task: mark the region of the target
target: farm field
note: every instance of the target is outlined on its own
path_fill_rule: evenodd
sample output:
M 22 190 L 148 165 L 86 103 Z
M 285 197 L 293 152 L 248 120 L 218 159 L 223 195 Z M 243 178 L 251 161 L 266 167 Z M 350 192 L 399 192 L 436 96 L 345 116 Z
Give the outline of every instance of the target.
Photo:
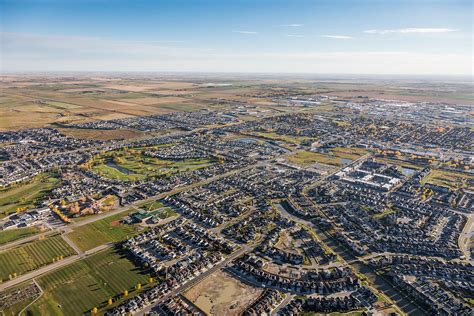
M 20 239 L 33 235 L 40 232 L 39 228 L 33 227 L 28 227 L 26 228 L 12 229 L 0 231 L 0 245 L 4 244 Z
M 59 184 L 59 179 L 49 174 L 46 174 L 38 176 L 29 182 L 24 184 L 19 184 L 7 189 L 0 190 L 0 218 L 15 212 L 15 211 L 35 207 L 36 202 Z
M 134 139 L 142 137 L 143 133 L 138 131 L 132 130 L 123 129 L 115 130 L 102 130 L 90 129 L 68 128 L 57 128 L 60 132 L 68 136 L 85 139 L 103 140 L 104 141 L 111 140 L 130 139 Z
M 93 171 L 103 176 L 113 179 L 118 179 L 124 181 L 135 181 L 144 179 L 147 177 L 156 177 L 184 171 L 190 171 L 206 167 L 215 162 L 211 159 L 186 159 L 178 161 L 176 160 L 167 160 L 146 156 L 140 153 L 142 149 L 139 148 L 117 151 L 98 156 L 92 159 L 90 163 Z
M 0 279 L 4 281 L 9 279 L 9 275 L 14 273 L 18 276 L 27 272 L 49 264 L 58 259 L 62 256 L 65 257 L 75 254 L 74 250 L 59 236 L 53 236 L 43 240 L 39 240 L 28 243 L 19 247 L 0 252 Z
M 148 282 L 149 276 L 142 272 L 127 259 L 117 253 L 112 249 L 108 249 L 92 256 L 40 277 L 37 281 L 44 291 L 44 295 L 27 310 L 32 315 L 80 315 L 90 312 L 94 307 L 101 308 L 106 307 L 108 299 L 111 298 L 115 301 L 122 298 L 125 290 L 132 294 L 136 285 L 139 283 L 143 285 Z
M 117 242 L 135 234 L 137 227 L 135 226 L 122 224 L 119 222 L 121 218 L 127 215 L 130 211 L 125 211 L 125 212 L 99 220 L 92 223 L 77 227 L 71 233 L 66 234 L 81 250 L 85 251 L 109 242 Z

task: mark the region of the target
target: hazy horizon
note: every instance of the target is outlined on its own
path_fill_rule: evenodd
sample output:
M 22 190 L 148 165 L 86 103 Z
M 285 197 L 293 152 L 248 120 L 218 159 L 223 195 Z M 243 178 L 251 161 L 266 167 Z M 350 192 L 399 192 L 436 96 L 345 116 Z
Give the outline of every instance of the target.
M 353 1 L 236 1 L 158 1 L 140 0 L 135 2 L 91 0 L 73 2 L 54 0 L 0 0 L 1 15 L 1 72 L 49 71 L 178 72 L 220 72 L 365 75 L 430 75 L 472 76 L 472 3 L 468 1 Z

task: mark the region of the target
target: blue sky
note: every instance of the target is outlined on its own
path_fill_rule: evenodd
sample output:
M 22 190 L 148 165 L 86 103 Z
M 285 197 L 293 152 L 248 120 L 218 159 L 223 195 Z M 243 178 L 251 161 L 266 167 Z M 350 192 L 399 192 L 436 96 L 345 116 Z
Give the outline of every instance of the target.
M 84 70 L 97 71 L 202 71 L 243 72 L 401 74 L 457 74 L 472 75 L 472 52 L 473 40 L 472 1 L 397 1 L 383 0 L 373 1 L 248 0 L 171 0 L 165 1 L 125 0 L 0 0 L 1 62 L 3 71 Z

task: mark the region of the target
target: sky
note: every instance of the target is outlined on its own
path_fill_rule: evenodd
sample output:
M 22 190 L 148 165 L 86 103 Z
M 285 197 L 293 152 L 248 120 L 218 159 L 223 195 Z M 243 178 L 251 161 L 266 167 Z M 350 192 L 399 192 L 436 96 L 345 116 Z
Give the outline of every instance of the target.
M 436 1 L 420 0 L 326 0 L 186 0 L 0 0 L 0 70 L 4 72 L 21 71 L 127 71 L 178 72 L 237 72 L 270 73 L 440 75 L 473 75 L 473 0 L 455 0 Z

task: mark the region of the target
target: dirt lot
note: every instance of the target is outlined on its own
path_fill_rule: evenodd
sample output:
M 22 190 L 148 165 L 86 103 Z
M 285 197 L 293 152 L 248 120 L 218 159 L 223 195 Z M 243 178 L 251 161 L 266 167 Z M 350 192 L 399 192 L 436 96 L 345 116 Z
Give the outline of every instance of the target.
M 244 284 L 223 271 L 217 271 L 207 278 L 186 292 L 184 295 L 187 298 L 207 314 L 214 315 L 225 315 L 229 316 L 238 315 L 248 306 L 257 299 L 263 290 Z

